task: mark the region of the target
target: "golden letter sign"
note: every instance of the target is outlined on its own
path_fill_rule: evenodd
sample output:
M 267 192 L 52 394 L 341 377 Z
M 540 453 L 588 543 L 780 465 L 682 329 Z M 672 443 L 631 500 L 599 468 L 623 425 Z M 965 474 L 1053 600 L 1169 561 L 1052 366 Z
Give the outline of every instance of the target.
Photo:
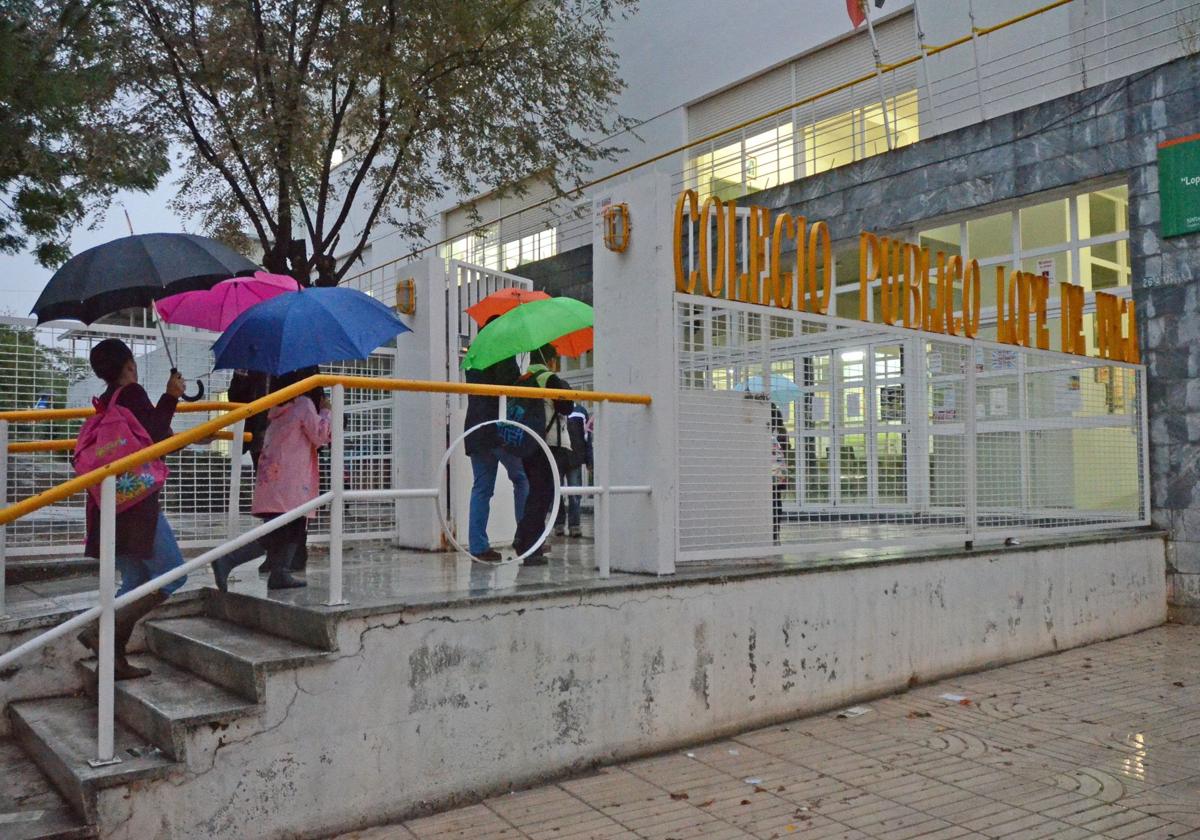
M 831 236 L 827 224 L 782 212 L 773 217 L 769 208 L 751 206 L 739 212 L 736 201 L 709 197 L 701 203 L 695 190 L 681 192 L 675 207 L 674 240 L 675 287 L 678 292 L 827 315 L 833 292 Z M 879 281 L 880 297 L 879 318 L 884 323 L 933 333 L 976 338 L 980 329 L 981 271 L 978 261 L 938 252 L 911 243 L 863 232 L 859 244 L 859 320 L 870 321 L 867 302 L 873 282 Z M 996 266 L 997 342 L 1039 349 L 1051 349 L 1047 310 L 1051 289 L 1048 277 L 1019 271 L 1008 272 Z M 1139 363 L 1133 301 L 1096 292 L 1096 328 L 1100 358 Z M 1084 290 L 1080 285 L 1059 283 L 1061 352 L 1087 355 L 1082 326 Z M 695 255 L 690 271 L 685 258 L 685 241 L 691 244 Z M 794 243 L 794 260 L 784 261 L 784 242 Z M 956 308 L 953 295 L 959 288 L 962 294 Z

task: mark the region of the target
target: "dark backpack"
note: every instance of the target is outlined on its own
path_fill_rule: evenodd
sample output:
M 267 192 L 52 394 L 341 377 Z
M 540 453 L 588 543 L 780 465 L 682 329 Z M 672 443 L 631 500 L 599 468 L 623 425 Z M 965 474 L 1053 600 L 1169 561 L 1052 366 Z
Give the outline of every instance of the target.
M 541 435 L 547 429 L 545 400 L 525 397 L 517 398 L 509 397 L 507 401 L 507 419 L 516 423 L 521 423 Z M 532 455 L 538 448 L 538 443 L 523 429 L 517 426 L 500 423 L 498 429 L 501 445 L 523 458 Z M 524 387 L 536 387 L 537 383 L 533 374 L 527 372 L 514 384 Z

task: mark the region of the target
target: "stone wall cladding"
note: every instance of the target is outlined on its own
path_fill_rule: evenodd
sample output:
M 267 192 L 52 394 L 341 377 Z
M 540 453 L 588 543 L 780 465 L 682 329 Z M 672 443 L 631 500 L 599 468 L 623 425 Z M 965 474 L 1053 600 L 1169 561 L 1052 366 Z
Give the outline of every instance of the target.
M 531 279 L 535 289 L 545 291 L 553 296 L 566 296 L 575 298 L 591 304 L 593 299 L 592 294 L 592 259 L 591 246 L 587 245 L 558 254 L 550 258 L 525 264 L 513 269 L 511 273 Z
M 919 222 L 1098 179 L 1124 177 L 1129 185 L 1130 255 L 1143 361 L 1148 368 L 1152 516 L 1154 524 L 1170 531 L 1173 604 L 1200 607 L 1200 286 L 1200 234 L 1165 239 L 1161 238 L 1156 146 L 1164 140 L 1200 133 L 1200 56 L 1192 55 L 1147 71 L 925 140 L 907 147 L 754 194 L 743 201 L 828 222 L 834 241 L 854 238 L 864 229 L 882 233 L 909 228 Z M 576 288 L 584 276 L 590 277 L 590 249 L 584 248 L 517 270 L 534 278 L 561 278 L 562 287 Z

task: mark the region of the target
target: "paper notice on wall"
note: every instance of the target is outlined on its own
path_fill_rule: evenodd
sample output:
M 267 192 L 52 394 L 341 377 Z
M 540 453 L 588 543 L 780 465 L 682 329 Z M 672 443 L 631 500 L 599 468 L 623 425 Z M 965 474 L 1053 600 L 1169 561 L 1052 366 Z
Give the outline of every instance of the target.
M 1055 391 L 1055 399 L 1056 413 L 1067 415 L 1074 414 L 1082 409 L 1082 394 L 1080 373 L 1060 372 L 1057 376 Z
M 976 419 L 981 420 L 986 419 L 987 413 L 987 405 L 981 401 L 976 401 Z
M 938 374 L 942 372 L 942 355 L 938 352 L 931 352 L 928 357 L 927 364 L 928 372 L 932 374 Z
M 813 396 L 811 404 L 811 418 L 813 422 L 825 422 L 827 418 L 826 398 L 822 396 Z
M 989 395 L 989 413 L 991 417 L 1006 417 L 1008 413 L 1009 400 L 1007 387 L 990 388 Z
M 932 395 L 933 420 L 938 421 L 953 421 L 957 419 L 956 404 L 956 390 L 952 387 L 935 387 Z
M 1017 368 L 1017 351 L 1011 350 L 993 350 L 991 354 L 991 362 L 993 370 L 1004 370 Z
M 861 406 L 861 395 L 856 392 L 851 392 L 846 395 L 846 414 L 847 418 L 856 418 L 860 417 L 862 413 Z
M 1036 274 L 1046 277 L 1052 284 L 1055 280 L 1055 259 L 1050 256 L 1045 258 L 1039 258 L 1036 263 Z

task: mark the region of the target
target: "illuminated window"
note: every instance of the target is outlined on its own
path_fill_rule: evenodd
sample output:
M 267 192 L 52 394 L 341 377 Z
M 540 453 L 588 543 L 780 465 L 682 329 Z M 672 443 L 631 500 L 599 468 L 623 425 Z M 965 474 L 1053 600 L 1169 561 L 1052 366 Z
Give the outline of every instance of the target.
M 493 270 L 499 270 L 501 249 L 498 240 L 498 230 L 493 227 L 479 232 L 469 233 L 452 241 L 446 249 L 445 254 L 446 258 L 462 261 Z
M 811 175 L 888 151 L 888 128 L 890 128 L 893 148 L 911 144 L 920 139 L 918 97 L 914 89 L 886 101 L 886 111 L 878 104 L 865 106 L 818 122 L 804 129 L 804 174 Z
M 507 271 L 522 264 L 552 257 L 557 253 L 557 232 L 555 228 L 546 229 L 503 244 L 503 269 Z
M 738 197 L 744 194 L 742 175 L 743 144 L 739 142 L 718 148 L 708 153 L 699 155 L 695 161 L 695 181 L 698 191 L 702 197 L 715 196 L 723 200 Z
M 791 122 L 768 131 L 759 133 L 747 138 L 744 145 L 745 165 L 745 181 L 748 192 L 758 191 L 792 181 L 795 177 L 794 166 L 793 133 Z

